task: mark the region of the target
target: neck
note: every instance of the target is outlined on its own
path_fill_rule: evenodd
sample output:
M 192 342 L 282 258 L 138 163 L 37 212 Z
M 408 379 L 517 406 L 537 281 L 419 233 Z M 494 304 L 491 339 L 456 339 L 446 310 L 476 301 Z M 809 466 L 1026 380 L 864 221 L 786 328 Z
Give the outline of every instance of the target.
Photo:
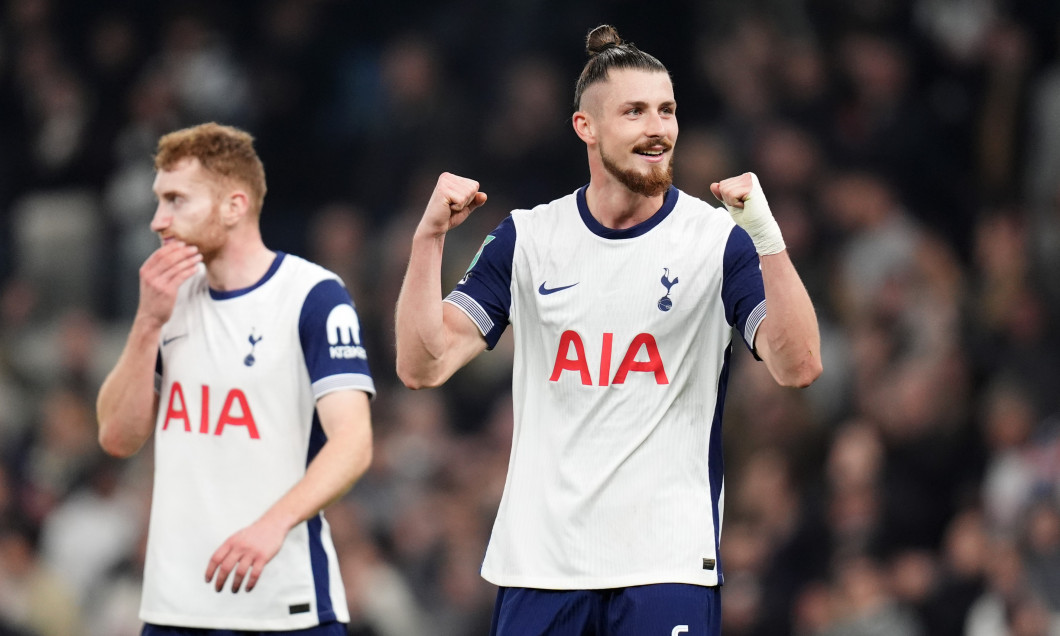
M 650 218 L 662 207 L 665 197 L 665 193 L 652 197 L 647 197 L 633 192 L 609 175 L 599 178 L 594 175 L 586 192 L 586 202 L 593 217 L 604 226 L 611 229 L 625 229 L 636 225 Z
M 240 237 L 232 233 L 224 245 L 213 257 L 205 260 L 208 282 L 211 288 L 218 291 L 231 291 L 250 287 L 261 279 L 272 265 L 276 255 L 263 244 L 259 233 L 252 233 L 248 236 Z

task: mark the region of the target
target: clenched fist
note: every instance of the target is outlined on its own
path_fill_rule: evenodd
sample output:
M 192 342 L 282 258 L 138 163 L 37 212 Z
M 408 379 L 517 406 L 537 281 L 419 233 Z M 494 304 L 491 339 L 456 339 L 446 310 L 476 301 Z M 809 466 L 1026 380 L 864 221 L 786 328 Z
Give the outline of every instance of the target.
M 767 255 L 782 252 L 786 247 L 779 228 L 772 214 L 756 175 L 749 172 L 738 176 L 729 178 L 711 185 L 711 191 L 726 207 L 736 223 L 746 231 L 752 240 L 759 255 Z
M 478 207 L 485 203 L 487 195 L 479 190 L 479 182 L 446 172 L 441 174 L 420 222 L 420 230 L 434 236 L 441 236 L 459 225 Z

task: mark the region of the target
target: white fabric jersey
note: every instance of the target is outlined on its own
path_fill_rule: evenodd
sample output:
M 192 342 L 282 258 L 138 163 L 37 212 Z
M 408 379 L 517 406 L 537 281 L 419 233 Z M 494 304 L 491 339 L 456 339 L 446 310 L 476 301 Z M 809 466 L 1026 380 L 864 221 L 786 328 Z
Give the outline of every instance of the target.
M 155 431 L 155 476 L 140 617 L 144 622 L 185 627 L 251 630 L 286 630 L 306 628 L 331 620 L 348 621 L 347 604 L 327 523 L 321 514 L 292 528 L 276 558 L 269 562 L 253 591 L 230 592 L 231 577 L 223 594 L 204 580 L 209 559 L 229 536 L 256 520 L 304 475 L 308 464 L 326 440 L 314 407 L 317 399 L 332 390 L 355 389 L 375 395 L 355 310 L 344 286 L 334 274 L 300 258 L 280 253 L 263 279 L 248 289 L 222 293 L 209 289 L 203 268 L 181 286 L 173 315 L 163 329 L 160 342 L 159 411 Z
M 491 349 L 509 322 L 513 327 L 515 343 L 513 390 L 515 424 L 508 476 L 481 574 L 495 585 L 552 589 L 597 589 L 656 583 L 718 584 L 722 578 L 718 552 L 722 491 L 721 416 L 734 328 L 750 347 L 766 309 L 759 260 L 750 239 L 725 212 L 671 187 L 660 210 L 648 220 L 628 230 L 611 230 L 596 222 L 585 204 L 584 189 L 549 204 L 512 213 L 486 240 L 462 281 L 446 300 L 461 308 L 477 323 Z

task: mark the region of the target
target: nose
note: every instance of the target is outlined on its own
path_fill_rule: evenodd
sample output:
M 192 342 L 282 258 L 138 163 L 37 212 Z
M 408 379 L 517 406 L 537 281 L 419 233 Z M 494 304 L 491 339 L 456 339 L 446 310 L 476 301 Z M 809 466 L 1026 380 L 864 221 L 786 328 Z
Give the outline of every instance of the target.
M 172 219 L 172 215 L 163 209 L 164 207 L 162 203 L 159 203 L 152 218 L 150 225 L 151 231 L 158 233 L 169 227 Z
M 662 137 L 666 136 L 666 123 L 662 115 L 657 112 L 651 112 L 645 120 L 645 134 L 650 137 Z

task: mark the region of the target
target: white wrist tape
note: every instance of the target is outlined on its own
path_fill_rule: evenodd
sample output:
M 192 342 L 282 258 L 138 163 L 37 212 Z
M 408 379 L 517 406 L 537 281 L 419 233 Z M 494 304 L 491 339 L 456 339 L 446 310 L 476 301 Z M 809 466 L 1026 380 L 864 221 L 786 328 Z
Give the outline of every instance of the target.
M 736 223 L 746 231 L 752 240 L 759 255 L 767 255 L 779 253 L 786 248 L 780 229 L 772 214 L 765 196 L 757 177 L 752 173 L 752 189 L 745 199 L 743 209 L 725 205 Z

